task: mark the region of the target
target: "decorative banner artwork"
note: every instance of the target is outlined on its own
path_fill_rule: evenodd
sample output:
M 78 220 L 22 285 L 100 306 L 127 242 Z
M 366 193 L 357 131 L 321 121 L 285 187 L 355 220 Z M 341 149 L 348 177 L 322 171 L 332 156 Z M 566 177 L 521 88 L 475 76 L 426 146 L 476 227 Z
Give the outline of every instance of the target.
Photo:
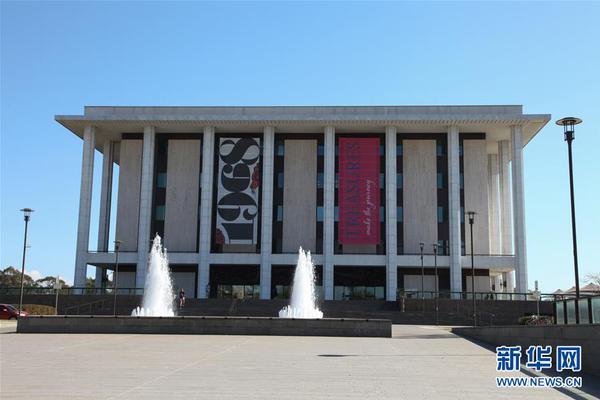
M 378 244 L 380 237 L 380 223 L 379 212 L 380 202 L 379 175 L 380 171 L 379 152 L 379 138 L 339 138 L 339 210 L 338 241 L 343 244 Z
M 260 154 L 260 138 L 221 138 L 219 144 L 217 207 L 215 240 L 216 244 L 257 244 L 257 236 L 259 204 L 260 168 L 259 164 Z

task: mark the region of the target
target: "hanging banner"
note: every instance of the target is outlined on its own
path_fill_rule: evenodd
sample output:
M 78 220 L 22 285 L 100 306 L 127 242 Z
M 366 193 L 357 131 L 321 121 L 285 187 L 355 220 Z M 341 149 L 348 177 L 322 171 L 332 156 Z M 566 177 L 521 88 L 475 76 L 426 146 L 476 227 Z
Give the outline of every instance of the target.
M 220 244 L 257 244 L 259 203 L 260 169 L 259 165 L 260 153 L 260 138 L 220 138 L 219 147 L 217 190 L 215 243 Z
M 378 244 L 380 239 L 379 188 L 380 161 L 379 154 L 379 138 L 339 138 L 339 208 L 338 241 L 343 244 Z

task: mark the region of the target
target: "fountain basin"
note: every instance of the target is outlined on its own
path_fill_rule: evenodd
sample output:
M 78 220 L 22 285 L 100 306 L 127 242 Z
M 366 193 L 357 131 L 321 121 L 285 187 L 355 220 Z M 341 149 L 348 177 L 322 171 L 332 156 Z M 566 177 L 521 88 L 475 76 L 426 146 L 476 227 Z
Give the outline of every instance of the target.
M 193 334 L 216 335 L 263 335 L 286 336 L 329 336 L 352 337 L 391 337 L 391 321 L 384 319 L 352 319 L 338 318 L 304 319 L 260 317 L 185 316 L 179 317 L 84 316 L 83 316 L 33 316 L 17 320 L 17 333 L 88 333 L 107 334 L 111 333 L 124 334 Z

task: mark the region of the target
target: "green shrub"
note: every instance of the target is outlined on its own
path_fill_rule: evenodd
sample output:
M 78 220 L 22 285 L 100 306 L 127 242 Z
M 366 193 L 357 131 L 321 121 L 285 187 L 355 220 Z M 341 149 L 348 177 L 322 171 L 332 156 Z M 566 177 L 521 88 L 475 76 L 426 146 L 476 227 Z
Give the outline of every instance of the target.
M 54 315 L 55 313 L 55 307 L 51 306 L 35 304 L 23 304 L 23 310 L 31 314 L 32 315 Z M 17 308 L 18 308 L 18 305 L 13 305 Z

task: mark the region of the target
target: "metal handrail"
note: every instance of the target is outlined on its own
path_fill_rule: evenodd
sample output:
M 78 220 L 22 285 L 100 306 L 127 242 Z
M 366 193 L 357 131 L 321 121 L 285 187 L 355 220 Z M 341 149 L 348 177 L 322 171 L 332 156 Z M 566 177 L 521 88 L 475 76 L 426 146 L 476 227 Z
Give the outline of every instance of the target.
M 68 314 L 68 310 L 75 309 L 77 310 L 77 315 L 80 315 L 81 309 L 82 307 L 86 307 L 89 306 L 90 308 L 90 314 L 92 314 L 92 305 L 100 303 L 103 308 L 105 301 L 106 303 L 106 299 L 101 299 L 95 301 L 76 305 L 64 308 L 64 311 L 63 309 L 65 315 Z
M 114 294 L 112 287 L 102 288 L 76 287 L 69 287 L 67 288 L 63 288 L 59 290 L 59 295 L 63 296 L 66 295 L 101 295 Z M 24 295 L 39 295 L 56 294 L 56 289 L 43 287 L 24 287 Z M 128 287 L 120 288 L 117 288 L 117 295 L 143 295 L 144 288 L 126 288 Z M 0 295 L 18 295 L 20 292 L 20 287 L 0 287 Z
M 470 299 L 474 293 L 476 300 L 488 300 L 495 301 L 516 300 L 537 301 L 537 299 L 533 293 L 519 293 L 487 292 L 455 291 L 431 291 L 411 290 L 397 289 L 397 299 L 401 297 L 407 297 L 421 299 L 421 298 L 430 299 L 440 298 L 445 299 Z M 540 301 L 555 301 L 557 295 L 549 293 L 550 294 L 540 294 Z

